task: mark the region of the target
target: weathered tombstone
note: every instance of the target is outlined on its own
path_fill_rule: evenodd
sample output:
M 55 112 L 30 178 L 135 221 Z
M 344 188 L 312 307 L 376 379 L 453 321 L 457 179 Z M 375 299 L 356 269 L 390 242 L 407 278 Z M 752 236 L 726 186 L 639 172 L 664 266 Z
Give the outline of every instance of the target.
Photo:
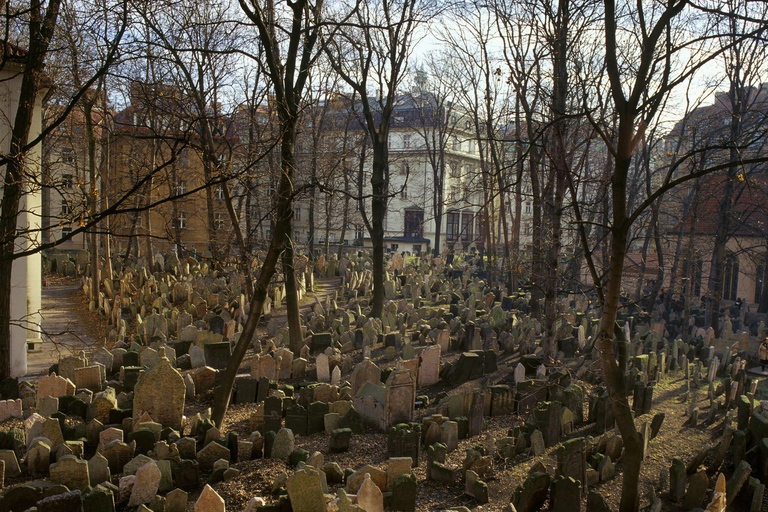
M 326 507 L 320 475 L 318 471 L 310 467 L 295 472 L 287 481 L 286 486 L 291 505 L 294 512 L 326 512 Z
M 557 470 L 556 474 L 572 478 L 582 483 L 582 489 L 586 490 L 587 481 L 586 444 L 584 438 L 575 438 L 564 442 L 557 450 Z
M 223 499 L 210 485 L 206 485 L 195 504 L 194 512 L 225 512 L 225 503 Z
M 559 475 L 553 482 L 551 492 L 551 508 L 552 512 L 581 512 L 582 508 L 582 501 L 581 496 L 583 483 L 570 477 Z
M 136 471 L 136 479 L 129 500 L 129 507 L 132 507 L 147 503 L 151 503 L 154 499 L 159 487 L 161 477 L 161 473 L 157 465 L 154 461 L 150 461 Z
M 366 512 L 383 512 L 383 496 L 381 491 L 377 485 L 371 480 L 370 474 L 366 473 L 364 480 L 357 493 L 357 497 L 358 505 L 363 508 Z
M 415 402 L 415 380 L 411 372 L 407 370 L 396 370 L 391 373 L 387 380 L 386 387 L 385 422 L 386 426 L 391 426 L 401 423 L 412 422 Z
M 323 353 L 316 355 L 316 360 L 317 380 L 320 382 L 330 382 L 330 376 L 329 359 L 327 355 Z
M 71 489 L 78 489 L 82 490 L 90 485 L 88 466 L 87 462 L 80 459 L 73 455 L 66 455 L 50 466 L 50 478 L 52 482 L 64 485 Z
M 540 510 L 544 504 L 546 500 L 551 480 L 547 473 L 535 472 L 528 476 L 522 485 L 517 488 L 512 499 L 512 504 L 518 512 L 534 512 Z
M 683 500 L 685 493 L 687 480 L 686 467 L 683 461 L 678 458 L 673 458 L 672 465 L 670 469 L 670 496 L 672 500 L 679 503 Z
M 367 381 L 378 385 L 381 381 L 381 370 L 377 365 L 368 359 L 365 359 L 354 368 L 350 382 L 352 387 L 351 394 L 354 398 Z
M 419 424 L 408 424 L 402 423 L 389 428 L 388 432 L 387 451 L 388 458 L 403 457 L 407 457 L 411 458 L 413 466 L 418 466 L 421 443 L 421 429 Z
M 514 374 L 514 380 L 516 384 L 524 380 L 525 380 L 525 367 L 521 364 L 523 363 L 517 363 L 519 364 L 515 367 Z
M 439 366 L 441 353 L 441 349 L 440 345 L 435 345 L 426 348 L 420 353 L 419 358 L 418 386 L 419 388 L 433 385 L 439 381 Z
M 559 443 L 561 430 L 562 404 L 556 400 L 549 402 L 541 402 L 537 403 L 534 409 L 534 414 L 538 428 L 542 433 L 546 447 L 553 446 Z
M 180 430 L 182 426 L 182 420 L 185 400 L 186 388 L 184 381 L 178 371 L 174 369 L 167 358 L 161 358 L 153 368 L 141 376 L 135 387 L 133 406 L 133 418 L 136 422 L 146 411 L 157 422 L 164 426 Z

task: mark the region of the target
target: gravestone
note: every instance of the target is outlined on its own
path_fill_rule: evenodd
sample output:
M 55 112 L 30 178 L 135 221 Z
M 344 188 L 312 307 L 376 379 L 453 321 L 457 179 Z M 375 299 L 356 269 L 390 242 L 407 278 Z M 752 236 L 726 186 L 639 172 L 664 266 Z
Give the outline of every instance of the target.
M 133 414 L 133 421 L 137 421 L 146 411 L 158 424 L 180 430 L 182 425 L 182 419 L 184 408 L 186 389 L 183 379 L 177 370 L 175 370 L 168 359 L 163 357 L 158 362 L 152 369 L 141 376 L 134 389 Z
M 295 512 L 326 512 L 326 507 L 320 475 L 318 471 L 310 467 L 306 467 L 303 469 L 295 472 L 287 481 L 286 486 L 292 510 Z
M 389 427 L 401 423 L 412 422 L 415 402 L 415 380 L 412 374 L 409 370 L 394 370 L 387 379 L 386 386 L 385 421 L 385 426 Z

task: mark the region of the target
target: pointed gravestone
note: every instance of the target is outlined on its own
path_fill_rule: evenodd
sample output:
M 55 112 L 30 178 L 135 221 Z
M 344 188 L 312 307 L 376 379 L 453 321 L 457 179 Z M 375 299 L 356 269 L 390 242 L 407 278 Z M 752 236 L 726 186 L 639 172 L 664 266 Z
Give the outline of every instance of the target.
M 371 480 L 370 474 L 366 473 L 362 484 L 357 492 L 357 501 L 359 506 L 367 512 L 383 512 L 383 496 L 381 491 L 377 485 Z
M 225 503 L 223 499 L 210 485 L 206 485 L 195 504 L 194 511 L 197 512 L 225 512 Z
M 525 367 L 521 364 L 523 363 L 517 363 L 519 364 L 515 367 L 514 374 L 514 380 L 516 384 L 526 379 L 525 372 Z

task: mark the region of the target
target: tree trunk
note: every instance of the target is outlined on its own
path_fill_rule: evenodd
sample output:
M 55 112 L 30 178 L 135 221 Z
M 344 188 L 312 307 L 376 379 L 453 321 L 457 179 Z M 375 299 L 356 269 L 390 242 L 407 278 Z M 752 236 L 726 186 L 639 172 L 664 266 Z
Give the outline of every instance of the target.
M 278 260 L 290 235 L 293 215 L 293 178 L 295 170 L 294 149 L 296 119 L 283 114 L 281 121 L 281 132 L 283 136 L 281 143 L 281 176 L 276 203 L 276 219 L 269 248 L 257 280 L 246 323 L 223 375 L 220 385 L 215 389 L 212 419 L 217 426 L 221 426 L 228 407 L 235 380 L 240 366 L 250 345 L 261 317 L 270 282 L 274 274 Z M 289 335 L 294 331 L 289 324 Z M 286 294 L 290 287 L 286 282 Z
M 349 220 L 349 206 L 350 202 L 349 189 L 349 176 L 346 169 L 343 165 L 342 167 L 344 174 L 343 176 L 344 180 L 344 193 L 345 191 L 342 220 L 342 225 L 337 256 L 340 261 L 342 257 L 344 245 L 346 238 L 347 227 Z
M 371 183 L 372 184 L 371 235 L 373 250 L 373 266 L 372 270 L 373 278 L 373 295 L 370 316 L 380 319 L 383 311 L 384 295 L 383 285 L 384 281 L 384 232 L 383 221 L 386 214 L 387 190 L 388 140 L 387 131 L 381 130 L 377 138 L 373 138 L 373 157 Z
M 540 301 L 542 297 L 542 248 L 543 240 L 542 217 L 542 198 L 539 175 L 538 163 L 533 155 L 531 155 L 529 167 L 531 182 L 533 208 L 532 223 L 532 234 L 533 232 L 532 249 L 531 288 L 530 287 L 531 299 L 531 317 L 541 320 L 541 305 Z
M 225 205 L 234 231 L 240 254 L 238 260 L 241 271 L 245 278 L 245 286 L 246 296 L 249 301 L 253 297 L 253 283 L 250 266 L 250 253 L 243 234 L 238 217 L 233 204 L 231 195 L 228 187 L 227 182 L 222 183 Z
M 299 313 L 298 297 L 295 274 L 294 261 L 294 251 L 292 238 L 288 235 L 285 242 L 285 248 L 282 254 L 281 260 L 285 283 L 285 293 L 289 334 L 289 344 L 291 351 L 295 354 L 299 354 L 303 345 L 303 339 L 301 328 Z M 291 233 L 291 224 L 286 227 L 287 233 Z M 292 220 L 292 213 L 291 218 L 283 221 L 287 223 Z
M 96 217 L 98 213 L 96 155 L 96 143 L 94 131 L 93 116 L 93 103 L 97 98 L 87 97 L 84 101 L 85 132 L 87 144 L 87 161 L 89 176 L 89 186 L 88 199 L 89 209 L 88 216 L 91 220 Z M 88 233 L 89 243 L 90 276 L 91 282 L 90 295 L 89 299 L 93 302 L 97 309 L 99 305 L 100 277 L 99 260 L 99 238 L 97 225 Z
M 628 225 L 626 207 L 626 179 L 632 154 L 631 137 L 618 140 L 627 142 L 626 147 L 619 147 L 616 158 L 615 171 L 611 180 L 613 204 L 613 222 L 611 230 L 609 274 L 600 326 L 599 341 L 601 364 L 606 386 L 612 401 L 615 419 L 625 445 L 624 462 L 624 470 L 620 508 L 621 512 L 633 512 L 639 508 L 639 491 L 638 484 L 642 459 L 642 440 L 635 426 L 633 416 L 628 402 L 625 376 L 617 362 L 614 350 L 614 336 L 621 289 L 621 280 L 627 244 Z M 631 123 L 623 121 L 618 128 L 631 131 Z

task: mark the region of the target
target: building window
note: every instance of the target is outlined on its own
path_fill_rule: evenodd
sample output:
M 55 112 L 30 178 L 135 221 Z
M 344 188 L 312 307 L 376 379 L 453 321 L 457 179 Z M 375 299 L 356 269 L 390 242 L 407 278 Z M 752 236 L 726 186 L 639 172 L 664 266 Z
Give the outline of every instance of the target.
M 736 300 L 738 289 L 738 280 L 739 268 L 738 257 L 733 254 L 727 254 L 723 263 L 722 284 L 722 298 L 726 300 Z
M 411 146 L 411 135 L 403 135 L 403 148 L 405 149 L 409 149 Z
M 175 220 L 175 227 L 178 229 L 186 229 L 187 227 L 187 217 L 185 212 L 180 212 Z
M 70 227 L 63 227 L 61 231 L 61 237 L 62 239 L 71 234 L 72 230 L 72 228 Z
M 256 206 L 252 206 L 251 209 L 250 213 L 251 215 L 251 219 L 255 221 L 258 221 L 260 217 L 260 212 L 258 207 Z
M 182 195 L 187 193 L 187 185 L 185 180 L 178 180 L 175 189 L 175 193 L 177 196 Z
M 364 226 L 356 226 L 355 238 L 358 240 L 362 240 L 363 239 L 365 234 L 365 230 Z
M 531 202 L 526 202 L 525 205 L 525 213 L 527 214 L 531 214 L 532 212 L 532 206 Z
M 460 143 L 458 137 L 453 137 L 452 144 L 452 148 L 455 152 L 456 151 L 460 150 Z
M 215 213 L 214 218 L 214 229 L 217 230 L 223 230 L 225 222 L 224 213 L 218 212 L 220 213 Z
M 294 213 L 294 220 L 297 221 L 301 221 L 301 208 L 297 207 L 296 206 Z
M 450 174 L 452 178 L 458 178 L 460 177 L 460 173 L 458 165 L 455 163 L 451 163 L 450 166 Z
M 400 170 L 401 175 L 408 175 L 409 173 L 409 164 L 406 162 L 401 165 Z
M 224 193 L 223 185 L 218 185 L 215 190 L 214 197 L 215 195 L 215 199 L 219 200 L 223 200 L 225 198 Z
M 400 196 L 401 199 L 406 200 L 408 199 L 407 188 L 407 184 L 404 184 L 402 187 L 401 191 Z
M 67 216 L 72 214 L 72 208 L 70 204 L 66 200 L 62 200 L 61 203 L 61 214 L 63 215 L 67 215 Z
M 465 164 L 465 174 L 468 178 L 471 174 L 471 165 L 467 164 L 466 166 Z
M 424 214 L 423 210 L 406 210 L 404 218 L 404 237 L 409 238 L 423 238 L 423 222 Z
M 461 241 L 468 242 L 473 240 L 473 220 L 474 216 L 472 212 L 463 212 L 461 215 Z
M 65 163 L 66 164 L 74 164 L 75 162 L 75 156 L 74 151 L 71 150 L 71 149 L 61 150 L 61 162 Z
M 450 196 L 450 200 L 456 202 L 459 198 L 459 187 L 454 185 L 455 186 L 451 186 Z
M 448 212 L 447 216 L 446 237 L 448 241 L 454 241 L 458 239 L 459 229 L 459 220 L 460 214 L 456 212 Z
M 295 230 L 294 233 L 294 237 L 293 241 L 296 242 L 300 242 L 301 240 L 301 231 L 299 230 Z
M 62 187 L 65 189 L 73 189 L 74 187 L 74 179 L 73 175 L 69 174 L 66 174 L 62 176 Z
M 527 222 L 524 226 L 524 235 L 528 235 L 527 236 L 531 235 L 531 225 L 528 223 Z

